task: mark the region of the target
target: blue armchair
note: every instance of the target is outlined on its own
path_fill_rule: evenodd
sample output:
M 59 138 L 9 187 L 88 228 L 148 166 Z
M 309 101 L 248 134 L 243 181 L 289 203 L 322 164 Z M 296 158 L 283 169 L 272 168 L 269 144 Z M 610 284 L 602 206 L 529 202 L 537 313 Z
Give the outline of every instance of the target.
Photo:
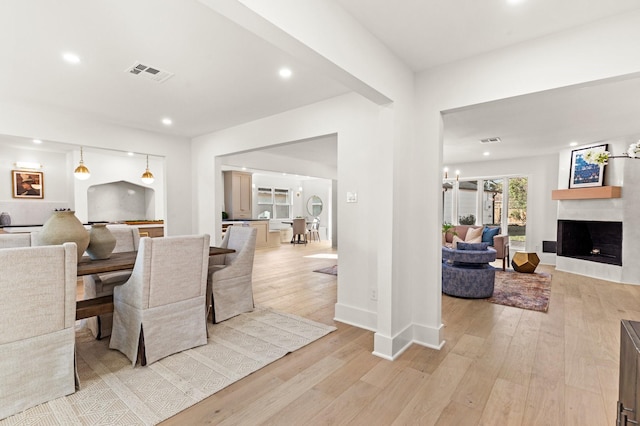
M 466 298 L 488 298 L 493 294 L 495 278 L 495 268 L 488 264 L 496 260 L 496 250 L 484 243 L 473 244 L 467 243 L 458 243 L 458 250 L 442 246 L 442 292 L 448 295 Z

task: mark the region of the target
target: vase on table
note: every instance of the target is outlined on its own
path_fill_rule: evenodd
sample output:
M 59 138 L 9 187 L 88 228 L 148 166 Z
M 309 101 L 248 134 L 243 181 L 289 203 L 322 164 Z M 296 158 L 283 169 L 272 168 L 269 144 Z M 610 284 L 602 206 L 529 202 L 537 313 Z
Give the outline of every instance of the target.
M 87 253 L 92 260 L 104 259 L 108 259 L 116 246 L 116 239 L 109 229 L 106 227 L 106 223 L 92 224 L 89 234 L 89 244 L 86 250 Z
M 11 225 L 11 217 L 9 213 L 7 212 L 1 212 L 0 215 L 0 226 L 7 226 Z
M 75 215 L 75 211 L 68 210 L 64 211 L 54 211 L 50 217 L 43 226 L 36 239 L 38 245 L 58 245 L 67 242 L 75 242 L 77 246 L 78 260 L 79 262 L 84 252 L 87 248 L 89 244 L 89 233 Z

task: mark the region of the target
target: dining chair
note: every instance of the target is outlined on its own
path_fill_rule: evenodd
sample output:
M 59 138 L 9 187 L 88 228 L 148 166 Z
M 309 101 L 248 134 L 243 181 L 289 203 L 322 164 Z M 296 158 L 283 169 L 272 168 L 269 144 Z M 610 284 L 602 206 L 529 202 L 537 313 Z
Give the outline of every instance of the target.
M 31 237 L 30 233 L 17 233 L 13 234 L 0 234 L 0 249 L 8 248 L 27 247 L 31 246 Z
M 114 305 L 113 324 L 109 347 L 118 350 L 127 356 L 134 367 L 139 360 L 141 365 L 147 365 L 173 354 L 207 343 L 206 326 L 206 295 L 210 235 L 195 235 L 151 238 L 147 237 L 141 238 L 134 267 L 129 279 L 123 284 L 114 288 Z
M 131 270 L 122 270 L 113 272 L 83 276 L 84 299 L 90 299 L 114 294 L 112 293 L 115 286 L 125 283 L 131 275 Z M 140 236 L 138 227 L 127 225 L 107 225 L 107 227 L 116 239 L 116 245 L 112 253 L 133 251 L 137 251 L 139 246 Z M 112 323 L 112 319 L 113 315 L 109 313 L 87 318 L 85 324 L 92 334 L 98 340 L 111 335 Z
M 293 221 L 293 237 L 292 242 L 300 244 L 302 243 L 307 244 L 307 237 L 306 218 L 294 218 Z
M 311 241 L 318 240 L 316 241 L 321 241 L 319 232 L 319 228 L 320 222 L 319 218 L 314 218 L 311 224 L 310 223 L 309 234 L 309 238 Z
M 0 337 L 0 419 L 4 418 L 45 402 L 74 393 L 79 384 L 76 378 L 75 357 L 75 330 L 77 249 L 75 243 L 66 243 L 62 245 L 33 247 L 8 248 L 0 250 Z
M 245 312 L 251 312 L 254 308 L 254 303 L 252 287 L 252 274 L 257 232 L 257 228 L 245 226 L 229 226 L 226 232 L 221 245 L 222 247 L 236 250 L 235 252 L 223 255 L 211 256 L 209 260 L 208 279 L 207 283 L 208 311 L 212 311 L 212 323 L 218 323 Z

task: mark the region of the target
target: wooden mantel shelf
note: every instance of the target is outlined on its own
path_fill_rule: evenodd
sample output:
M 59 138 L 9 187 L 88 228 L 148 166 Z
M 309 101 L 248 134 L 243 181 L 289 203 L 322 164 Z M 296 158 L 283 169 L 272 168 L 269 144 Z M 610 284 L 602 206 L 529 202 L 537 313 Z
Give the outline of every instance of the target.
M 552 191 L 552 200 L 567 200 L 590 199 L 602 199 L 621 198 L 621 186 L 602 186 L 600 187 L 579 188 L 573 189 L 561 189 Z

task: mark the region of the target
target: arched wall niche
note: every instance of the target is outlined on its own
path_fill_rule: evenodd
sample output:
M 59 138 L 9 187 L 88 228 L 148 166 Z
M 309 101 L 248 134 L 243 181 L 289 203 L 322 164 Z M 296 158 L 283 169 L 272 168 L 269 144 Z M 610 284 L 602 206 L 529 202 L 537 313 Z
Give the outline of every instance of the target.
M 87 189 L 88 217 L 88 222 L 120 222 L 130 220 L 155 220 L 155 191 L 156 190 L 122 180 L 113 182 L 91 186 Z

